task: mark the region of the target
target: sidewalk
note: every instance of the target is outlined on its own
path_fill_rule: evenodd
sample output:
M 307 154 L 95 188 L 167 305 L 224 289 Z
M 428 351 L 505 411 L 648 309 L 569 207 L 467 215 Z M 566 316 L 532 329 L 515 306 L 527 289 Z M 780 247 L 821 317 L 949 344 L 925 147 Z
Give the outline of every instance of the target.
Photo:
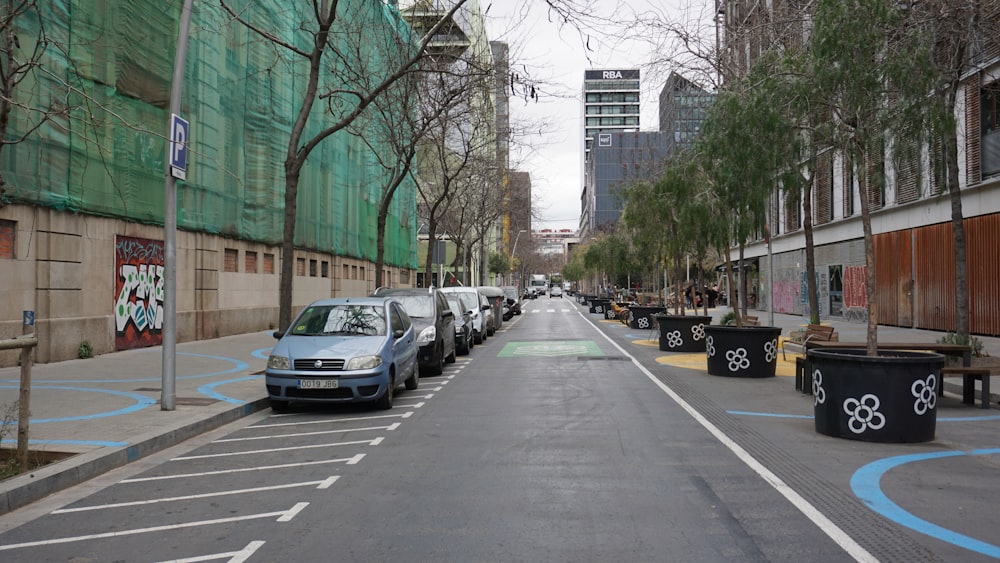
M 156 347 L 106 354 L 90 359 L 33 365 L 30 404 L 29 448 L 33 451 L 67 458 L 26 474 L 0 482 L 0 514 L 19 508 L 54 492 L 69 487 L 267 407 L 263 378 L 267 355 L 275 341 L 269 333 L 261 332 L 194 342 L 179 343 L 176 348 L 175 375 L 175 411 L 161 411 L 162 347 Z M 20 367 L 0 368 L 0 413 L 6 412 L 18 399 Z M 16 421 L 4 429 L 2 444 L 4 449 L 16 449 L 17 429 Z
M 61 453 L 67 458 L 20 476 L 0 482 L 0 514 L 19 508 L 54 492 L 69 487 L 267 407 L 263 376 L 267 355 L 275 341 L 268 332 L 260 332 L 209 340 L 177 344 L 175 395 L 177 409 L 165 412 L 158 407 L 161 394 L 161 347 L 106 354 L 92 359 L 33 365 L 32 374 L 30 444 L 32 451 Z M 944 335 L 938 332 L 886 327 L 879 327 L 879 338 L 884 341 L 935 342 Z M 20 373 L 17 367 L 0 369 L 0 410 L 16 403 Z M 836 328 L 841 341 L 865 341 L 865 324 L 823 320 Z M 774 314 L 774 326 L 781 326 L 784 337 L 809 321 L 799 316 Z M 1000 359 L 1000 338 L 979 338 L 990 355 Z M 2 446 L 11 449 L 16 448 L 17 424 L 6 428 Z M 726 307 L 709 310 L 715 320 L 726 314 Z M 755 312 L 763 324 L 771 324 L 768 312 Z M 960 384 L 947 383 L 945 390 L 960 393 Z M 995 409 L 997 397 L 991 398 Z

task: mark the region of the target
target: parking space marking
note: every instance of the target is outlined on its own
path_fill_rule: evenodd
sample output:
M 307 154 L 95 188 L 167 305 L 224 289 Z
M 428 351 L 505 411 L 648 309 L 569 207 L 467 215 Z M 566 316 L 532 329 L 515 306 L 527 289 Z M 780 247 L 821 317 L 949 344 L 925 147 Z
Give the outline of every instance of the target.
M 339 476 L 332 476 L 326 479 L 320 480 L 250 488 L 191 495 L 115 503 L 58 509 L 51 511 L 50 514 L 60 514 L 90 511 L 135 506 L 149 505 L 170 502 L 175 502 L 236 495 L 293 488 L 314 486 L 318 489 L 326 489 L 333 485 L 339 478 Z
M 252 541 L 239 551 L 228 552 L 188 558 L 159 562 L 160 563 L 190 563 L 215 560 L 226 560 L 230 563 L 242 563 L 248 560 L 261 547 L 266 543 L 263 541 Z
M 594 341 L 586 340 L 578 341 L 552 341 L 530 342 L 508 342 L 498 354 L 498 357 L 548 357 L 573 355 L 578 356 L 601 356 L 602 352 Z
M 401 418 L 405 419 L 412 416 L 413 412 L 404 412 L 406 413 L 395 414 L 375 415 L 369 416 L 334 419 L 309 420 L 285 423 L 265 424 L 258 424 L 247 427 L 247 429 L 272 428 L 316 424 L 327 424 L 344 422 L 363 421 L 391 418 Z M 275 418 L 289 415 L 271 415 Z
M 310 503 L 302 502 L 295 505 L 288 510 L 264 513 L 175 524 L 109 532 L 96 534 L 66 537 L 4 545 L 0 545 L 0 551 L 6 551 L 25 548 L 69 543 L 93 540 L 104 539 L 149 533 L 175 530 L 212 525 L 246 521 L 251 520 L 278 517 L 277 522 L 288 522 L 304 509 Z
M 121 480 L 119 483 L 133 483 L 175 479 L 194 478 L 199 477 L 269 470 L 294 468 L 317 465 L 336 463 L 343 463 L 347 465 L 353 465 L 358 463 L 364 458 L 366 454 L 360 453 L 348 458 L 341 458 L 292 463 L 264 466 L 257 466 L 223 470 L 218 470 L 193 473 L 134 478 Z
M 238 442 L 258 440 L 266 440 L 293 437 L 314 436 L 338 433 L 357 432 L 380 430 L 392 431 L 398 428 L 402 424 L 398 422 L 385 426 L 380 426 L 353 428 L 346 428 L 309 432 L 290 433 L 284 434 L 221 439 L 213 441 L 212 443 L 219 443 Z
M 324 444 L 312 444 L 293 447 L 276 448 L 257 450 L 188 456 L 184 456 L 172 458 L 170 461 L 187 461 L 191 460 L 241 456 L 280 452 L 343 446 L 348 445 L 362 445 L 377 446 L 385 439 L 381 436 L 371 440 L 366 440 L 330 443 Z

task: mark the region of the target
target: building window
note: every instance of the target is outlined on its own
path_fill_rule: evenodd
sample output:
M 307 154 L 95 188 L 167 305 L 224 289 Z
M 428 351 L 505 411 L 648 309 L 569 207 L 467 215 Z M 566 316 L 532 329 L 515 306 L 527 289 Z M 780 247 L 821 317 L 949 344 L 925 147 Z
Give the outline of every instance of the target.
M 247 273 L 257 273 L 257 253 L 253 251 L 247 251 L 245 254 L 245 266 L 244 271 Z
M 994 82 L 983 87 L 981 91 L 980 100 L 981 128 L 980 132 L 981 138 L 981 169 L 984 176 L 1000 173 L 1000 82 Z
M 358 278 L 358 270 L 357 266 L 352 266 L 352 272 L 351 279 L 353 280 L 357 280 Z
M 270 253 L 264 253 L 263 270 L 263 274 L 275 274 L 275 264 L 274 255 Z
M 296 258 L 296 275 L 301 276 L 305 276 L 306 272 L 306 263 L 304 258 Z
M 362 265 L 359 272 L 360 280 L 367 280 L 365 270 L 365 269 Z
M 321 277 L 326 278 L 330 277 L 329 276 L 329 262 L 325 260 L 321 262 Z
M 343 265 L 342 266 L 342 279 L 347 280 L 345 279 L 350 279 L 350 269 L 349 265 L 345 264 Z
M 317 266 L 318 262 L 314 259 L 310 259 L 309 264 L 309 276 L 312 277 L 316 277 L 317 275 Z
M 0 220 L 0 259 L 15 259 L 16 228 L 16 222 L 9 220 Z
M 224 272 L 238 272 L 238 249 L 225 248 L 224 251 Z

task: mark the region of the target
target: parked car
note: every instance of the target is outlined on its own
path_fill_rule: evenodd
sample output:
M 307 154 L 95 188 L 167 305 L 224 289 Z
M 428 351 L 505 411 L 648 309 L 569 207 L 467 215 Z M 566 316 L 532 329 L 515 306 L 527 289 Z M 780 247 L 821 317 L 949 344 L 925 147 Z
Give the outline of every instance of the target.
M 491 308 L 493 320 L 489 334 L 492 335 L 501 327 L 504 319 L 503 313 L 505 305 L 505 299 L 503 291 L 499 287 L 493 286 L 479 286 L 478 288 L 483 295 L 487 297 Z
M 561 298 L 563 294 L 563 288 L 559 285 L 555 285 L 549 289 L 549 297 L 557 297 Z
M 419 348 L 418 361 L 422 375 L 440 375 L 443 371 L 444 363 L 453 363 L 456 359 L 455 326 L 455 317 L 443 293 L 439 289 L 433 288 L 380 288 L 375 295 L 392 297 L 400 302 L 413 322 Z
M 286 330 L 272 333 L 278 341 L 269 355 L 265 372 L 265 385 L 272 409 L 279 411 L 288 407 L 290 401 L 315 402 L 338 402 L 371 401 L 379 408 L 388 409 L 392 407 L 395 389 L 402 381 L 410 391 L 418 387 L 417 357 L 418 353 L 417 339 L 413 325 L 401 302 L 386 297 L 328 299 L 316 301 L 301 311 Z
M 519 315 L 522 313 L 521 298 L 518 289 L 514 286 L 503 286 L 501 288 L 504 293 L 507 304 L 509 310 L 509 314 L 506 320 L 515 315 Z
M 458 355 L 465 355 L 469 354 L 474 345 L 474 328 L 473 330 L 470 308 L 465 305 L 462 300 L 464 296 L 454 293 L 445 293 L 445 297 L 455 316 L 455 329 L 456 351 Z
M 489 331 L 492 321 L 489 303 L 476 287 L 464 286 L 450 286 L 441 288 L 440 291 L 446 294 L 452 293 L 460 295 L 464 300 L 464 304 L 468 309 L 472 319 L 474 344 L 482 344 L 488 336 Z

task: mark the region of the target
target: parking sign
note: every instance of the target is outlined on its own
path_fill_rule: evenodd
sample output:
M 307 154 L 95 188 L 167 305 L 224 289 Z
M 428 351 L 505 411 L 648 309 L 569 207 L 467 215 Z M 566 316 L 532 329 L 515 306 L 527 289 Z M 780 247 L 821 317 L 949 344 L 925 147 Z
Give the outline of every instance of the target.
M 170 137 L 169 149 L 170 171 L 172 176 L 182 180 L 186 179 L 187 155 L 188 153 L 189 125 L 188 121 L 175 114 L 171 114 L 170 125 L 169 123 Z

